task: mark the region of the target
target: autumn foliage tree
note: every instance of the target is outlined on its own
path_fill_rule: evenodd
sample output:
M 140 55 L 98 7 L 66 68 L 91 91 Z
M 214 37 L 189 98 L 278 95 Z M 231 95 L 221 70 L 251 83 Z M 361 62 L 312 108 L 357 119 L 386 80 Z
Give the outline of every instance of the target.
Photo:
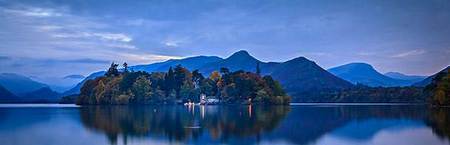
M 137 72 L 125 70 L 121 72 L 117 69 L 118 65 L 113 63 L 104 76 L 88 81 L 82 86 L 80 95 L 77 99 L 77 104 L 172 104 L 178 102 L 194 101 L 198 102 L 200 94 L 219 99 L 222 103 L 237 104 L 241 103 L 272 104 L 288 104 L 291 98 L 286 95 L 280 84 L 269 76 L 262 77 L 258 74 L 249 72 L 239 71 L 232 72 L 225 68 L 221 68 L 220 73 L 216 70 L 208 77 L 204 77 L 198 70 L 190 71 L 178 64 L 175 68 L 170 67 L 167 72 L 156 72 L 150 73 L 139 71 Z

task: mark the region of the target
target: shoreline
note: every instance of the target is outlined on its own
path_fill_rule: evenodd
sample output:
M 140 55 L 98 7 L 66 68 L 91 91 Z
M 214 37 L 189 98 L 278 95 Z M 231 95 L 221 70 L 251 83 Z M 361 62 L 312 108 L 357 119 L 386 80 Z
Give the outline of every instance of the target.
M 425 106 L 429 104 L 423 103 L 331 103 L 327 102 L 329 103 L 291 103 L 288 105 L 264 105 L 258 104 L 252 106 Z M 21 107 L 74 107 L 95 106 L 146 106 L 185 106 L 183 105 L 176 104 L 168 105 L 155 104 L 153 105 L 121 105 L 81 105 L 71 104 L 49 103 L 0 103 L 0 108 Z M 249 105 L 229 104 L 218 104 L 216 105 L 203 105 L 206 106 L 233 106 L 237 105 L 242 106 L 247 106 Z M 194 105 L 197 106 L 202 106 L 200 105 Z

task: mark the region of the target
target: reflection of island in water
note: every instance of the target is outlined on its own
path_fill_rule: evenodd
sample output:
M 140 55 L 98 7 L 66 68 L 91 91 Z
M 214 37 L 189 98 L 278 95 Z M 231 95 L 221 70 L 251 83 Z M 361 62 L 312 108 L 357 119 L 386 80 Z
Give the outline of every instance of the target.
M 213 140 L 224 141 L 231 137 L 245 137 L 254 136 L 264 132 L 273 130 L 288 113 L 290 111 L 289 106 L 272 106 L 268 107 L 242 106 L 197 106 L 193 107 L 177 106 L 153 106 L 149 107 L 105 106 L 97 106 L 93 107 L 82 107 L 80 110 L 82 122 L 87 127 L 104 132 L 112 143 L 116 143 L 120 134 L 122 136 L 125 143 L 128 136 L 141 137 L 146 136 L 165 137 L 170 141 L 186 141 L 190 139 L 195 140 L 199 138 L 202 134 L 207 133 Z
M 190 108 L 182 106 L 127 107 L 95 107 L 81 107 L 81 118 L 84 125 L 89 128 L 106 133 L 111 143 L 116 143 L 121 136 L 126 144 L 128 137 L 149 137 L 164 140 L 186 142 L 206 142 L 241 144 L 250 144 L 266 140 L 280 140 L 295 144 L 311 144 L 328 134 L 332 134 L 357 140 L 370 140 L 379 131 L 399 125 L 425 125 L 431 128 L 436 135 L 447 140 L 450 136 L 450 115 L 448 109 L 430 109 L 425 106 L 303 106 L 255 106 L 251 107 L 243 106 L 211 106 Z M 363 128 L 353 128 L 355 123 L 365 123 Z

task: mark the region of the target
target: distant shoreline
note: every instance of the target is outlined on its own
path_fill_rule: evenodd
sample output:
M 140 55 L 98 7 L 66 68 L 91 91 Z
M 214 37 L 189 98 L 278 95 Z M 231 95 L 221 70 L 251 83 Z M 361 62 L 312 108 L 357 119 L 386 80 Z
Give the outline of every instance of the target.
M 13 107 L 72 107 L 93 106 L 183 106 L 181 105 L 173 105 L 175 104 L 167 105 L 82 105 L 70 104 L 50 103 L 0 103 L 0 108 Z M 289 106 L 411 106 L 416 105 L 418 106 L 427 105 L 429 104 L 423 103 L 331 103 L 327 102 L 329 103 L 290 103 Z M 207 106 L 223 106 L 236 105 L 240 105 L 242 104 L 219 104 L 217 105 L 204 105 Z M 274 106 L 272 105 L 252 105 L 255 106 Z

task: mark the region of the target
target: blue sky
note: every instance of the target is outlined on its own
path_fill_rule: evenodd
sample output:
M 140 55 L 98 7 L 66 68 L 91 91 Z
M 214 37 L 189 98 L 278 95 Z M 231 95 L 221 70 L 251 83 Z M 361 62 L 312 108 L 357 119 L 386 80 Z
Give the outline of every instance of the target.
M 284 61 L 300 56 L 305 56 L 325 68 L 331 67 L 351 62 L 368 62 L 382 72 L 396 71 L 408 74 L 430 75 L 450 64 L 450 0 L 367 0 L 344 0 L 340 1 L 328 0 L 305 0 L 301 1 L 289 0 L 225 0 L 183 1 L 161 0 L 124 1 L 97 0 L 93 1 L 81 0 L 32 0 L 28 1 L 16 0 L 0 0 L 0 58 L 1 72 L 12 72 L 44 78 L 59 77 L 74 74 L 86 75 L 94 71 L 105 69 L 111 61 L 121 62 L 126 60 L 130 65 L 150 63 L 175 58 L 199 55 L 213 55 L 225 57 L 238 50 L 246 50 L 259 59 L 265 61 Z

